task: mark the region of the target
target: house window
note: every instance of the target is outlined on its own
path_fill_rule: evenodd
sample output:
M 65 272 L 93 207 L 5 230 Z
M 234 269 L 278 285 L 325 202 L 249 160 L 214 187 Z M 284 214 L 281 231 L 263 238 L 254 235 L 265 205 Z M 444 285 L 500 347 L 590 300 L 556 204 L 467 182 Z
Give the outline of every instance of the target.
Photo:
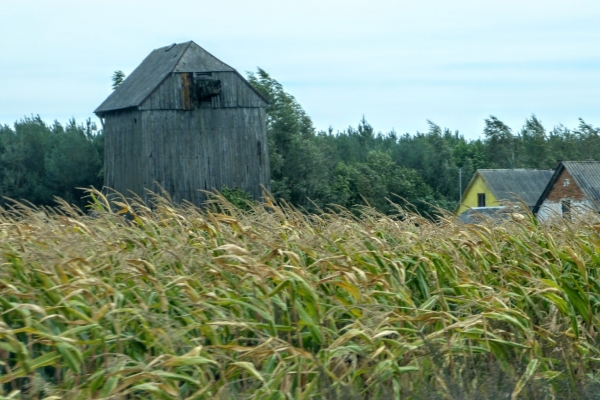
M 564 179 L 563 186 L 565 186 L 565 187 L 570 185 L 570 180 L 571 179 L 568 178 Z
M 571 213 L 571 200 L 562 200 L 561 203 L 561 208 L 562 216 L 565 218 L 570 219 Z
M 485 207 L 486 205 L 486 197 L 485 193 L 478 193 L 477 197 L 478 201 L 478 207 Z

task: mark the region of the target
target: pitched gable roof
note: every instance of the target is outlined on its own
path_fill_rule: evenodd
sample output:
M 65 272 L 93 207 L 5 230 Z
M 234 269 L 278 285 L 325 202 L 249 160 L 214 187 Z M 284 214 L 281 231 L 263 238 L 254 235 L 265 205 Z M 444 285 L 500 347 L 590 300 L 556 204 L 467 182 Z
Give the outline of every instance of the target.
M 529 207 L 533 207 L 536 203 L 540 195 L 543 191 L 553 172 L 549 170 L 515 169 L 478 169 L 462 194 L 468 193 L 471 188 L 479 176 L 485 183 L 496 199 L 516 202 L 523 200 Z M 455 212 L 460 209 L 461 203 L 456 206 Z
M 564 161 L 559 164 L 536 204 L 532 212 L 537 213 L 543 202 L 547 197 L 561 174 L 566 169 L 586 197 L 597 211 L 600 211 L 600 161 Z
M 139 106 L 165 79 L 171 72 L 221 72 L 225 71 L 236 72 L 233 68 L 218 59 L 192 41 L 170 45 L 152 51 L 143 61 L 113 92 L 93 113 L 100 114 L 110 111 Z
M 480 169 L 478 172 L 494 195 L 499 200 L 518 201 L 522 199 L 528 206 L 533 207 L 544 190 L 548 182 L 552 178 L 553 171 L 549 170 L 515 169 Z

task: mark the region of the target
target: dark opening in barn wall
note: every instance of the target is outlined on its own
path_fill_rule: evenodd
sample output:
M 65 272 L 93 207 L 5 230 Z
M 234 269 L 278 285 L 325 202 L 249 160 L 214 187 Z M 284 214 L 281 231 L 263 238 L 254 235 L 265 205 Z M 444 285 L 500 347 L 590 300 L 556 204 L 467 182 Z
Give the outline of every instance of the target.
M 198 74 L 195 78 L 194 83 L 197 99 L 200 102 L 205 101 L 209 101 L 213 97 L 217 95 L 222 92 L 222 87 L 221 80 L 215 79 L 202 75 Z
M 206 198 L 198 189 L 219 189 L 224 186 L 244 189 L 257 199 L 261 197 L 261 186 L 269 188 L 270 179 L 268 161 L 265 109 L 267 102 L 239 73 L 191 41 L 153 51 L 142 63 L 95 111 L 98 116 L 106 120 L 105 135 L 105 184 L 124 194 L 130 190 L 143 198 L 145 189 L 156 190 L 154 183 L 159 182 L 175 201 L 187 200 L 200 206 Z M 122 115 L 132 118 L 135 124 L 125 125 Z
M 221 80 L 212 78 L 212 74 L 202 73 L 193 73 L 181 73 L 181 83 L 182 105 L 182 110 L 192 110 L 195 106 L 199 106 L 203 102 L 212 105 L 211 99 L 221 93 L 222 89 Z

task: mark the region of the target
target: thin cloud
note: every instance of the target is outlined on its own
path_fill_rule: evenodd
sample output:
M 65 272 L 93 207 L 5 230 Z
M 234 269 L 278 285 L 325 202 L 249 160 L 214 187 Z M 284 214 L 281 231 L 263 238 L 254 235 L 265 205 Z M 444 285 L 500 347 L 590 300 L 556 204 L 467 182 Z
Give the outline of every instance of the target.
M 479 136 L 485 118 L 493 113 L 516 130 L 534 112 L 549 128 L 560 123 L 573 127 L 579 117 L 598 124 L 597 98 L 600 93 L 600 60 L 594 50 L 600 40 L 600 4 L 596 1 L 508 1 L 501 2 L 466 0 L 451 2 L 431 0 L 417 1 L 322 1 L 284 2 L 273 0 L 251 2 L 236 0 L 209 3 L 182 1 L 106 1 L 101 8 L 76 0 L 32 1 L 3 4 L 3 14 L 8 16 L 0 27 L 0 53 L 0 124 L 11 124 L 22 116 L 39 113 L 46 121 L 93 118 L 92 112 L 110 93 L 111 75 L 118 68 L 128 74 L 154 49 L 174 42 L 193 40 L 242 73 L 262 67 L 294 95 L 320 129 L 343 129 L 358 122 L 363 115 L 379 131 L 413 132 L 426 130 L 428 119 L 474 138 Z

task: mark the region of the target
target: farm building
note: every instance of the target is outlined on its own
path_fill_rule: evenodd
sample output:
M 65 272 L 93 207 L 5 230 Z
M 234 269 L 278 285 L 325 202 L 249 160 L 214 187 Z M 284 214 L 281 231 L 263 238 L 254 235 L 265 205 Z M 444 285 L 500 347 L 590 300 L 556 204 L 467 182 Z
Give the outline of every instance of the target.
M 586 161 L 580 162 L 569 161 L 565 162 L 561 162 L 537 202 L 533 210 L 539 220 L 545 220 L 554 216 L 569 217 L 575 213 L 584 213 L 589 211 L 600 212 L 600 162 L 596 161 Z
M 463 193 L 460 204 L 456 207 L 455 212 L 459 216 L 466 211 L 473 208 L 492 207 L 502 206 L 502 202 L 518 202 L 523 201 L 532 209 L 552 176 L 553 170 L 509 169 L 481 169 L 476 171 L 472 179 Z
M 94 112 L 102 121 L 105 139 L 105 186 L 124 194 L 132 192 L 146 200 L 147 190 L 159 191 L 157 184 L 169 193 L 175 202 L 186 200 L 201 206 L 207 196 L 199 190 L 212 190 L 224 187 L 245 189 L 257 200 L 262 194 L 261 186 L 269 189 L 270 177 L 267 145 L 265 109 L 268 103 L 236 70 L 221 61 L 191 41 L 159 48 L 153 51 L 140 64 Z

